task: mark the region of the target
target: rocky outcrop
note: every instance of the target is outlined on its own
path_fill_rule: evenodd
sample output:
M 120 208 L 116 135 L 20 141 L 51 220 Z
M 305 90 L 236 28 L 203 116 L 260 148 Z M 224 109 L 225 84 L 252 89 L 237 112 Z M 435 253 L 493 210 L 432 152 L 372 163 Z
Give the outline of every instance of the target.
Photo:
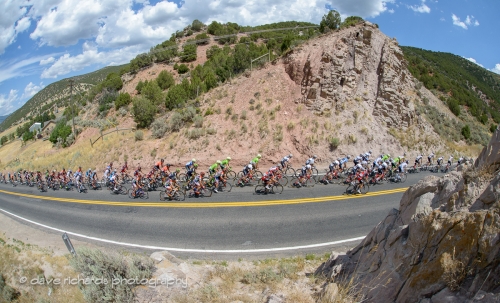
M 292 80 L 301 86 L 302 97 L 296 100 L 303 103 L 315 112 L 320 113 L 344 110 L 352 100 L 367 102 L 373 114 L 379 121 L 390 127 L 408 127 L 415 123 L 416 115 L 413 105 L 410 101 L 408 92 L 414 89 L 414 82 L 413 78 L 407 69 L 403 54 L 396 41 L 382 34 L 377 27 L 367 21 L 364 24 L 332 33 L 314 42 L 312 51 L 306 52 L 301 50 L 295 51 L 286 58 L 286 71 Z
M 360 245 L 343 255 L 334 255 L 317 270 L 316 274 L 321 274 L 332 278 L 353 279 L 367 302 L 500 302 L 500 129 L 497 129 L 488 146 L 483 150 L 472 168 L 462 167 L 461 172 L 453 172 L 440 178 L 432 176 L 428 177 L 406 191 L 401 201 L 399 210 L 393 209 L 387 217 L 370 232 Z

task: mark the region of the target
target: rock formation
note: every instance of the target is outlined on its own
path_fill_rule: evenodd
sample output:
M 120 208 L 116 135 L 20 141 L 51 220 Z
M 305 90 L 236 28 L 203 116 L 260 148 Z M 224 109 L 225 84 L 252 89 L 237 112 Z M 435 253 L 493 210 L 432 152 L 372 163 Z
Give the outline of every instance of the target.
M 458 171 L 450 173 L 440 178 L 432 176 L 426 178 L 406 191 L 401 201 L 399 210 L 393 209 L 385 219 L 375 227 L 359 245 L 344 255 L 335 254 L 317 270 L 316 274 L 326 275 L 330 278 L 341 277 L 355 282 L 367 302 L 423 302 L 427 303 L 448 302 L 500 302 L 500 129 L 497 129 L 488 146 L 484 148 L 472 168 L 459 167 Z
M 342 110 L 346 108 L 351 100 L 366 101 L 377 120 L 390 127 L 408 127 L 415 123 L 416 113 L 409 97 L 414 89 L 414 80 L 406 67 L 406 62 L 396 40 L 387 37 L 373 24 L 365 21 L 364 25 L 350 28 L 335 34 L 324 37 L 320 40 L 314 40 L 313 45 L 322 50 L 307 53 L 299 50 L 295 52 L 287 58 L 286 70 L 289 75 L 296 83 L 301 85 L 302 97 L 296 101 L 304 103 L 317 113 Z

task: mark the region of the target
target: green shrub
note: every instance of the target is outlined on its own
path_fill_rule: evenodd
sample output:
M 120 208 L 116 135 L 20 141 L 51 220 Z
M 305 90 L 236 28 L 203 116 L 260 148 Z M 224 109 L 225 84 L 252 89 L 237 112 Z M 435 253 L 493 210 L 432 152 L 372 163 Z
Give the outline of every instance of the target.
M 72 129 L 70 126 L 66 125 L 66 120 L 64 119 L 57 123 L 51 134 L 48 140 L 54 144 L 58 143 L 58 138 L 61 138 L 64 147 L 64 144 L 69 135 L 72 133 Z
M 453 113 L 455 116 L 459 116 L 460 114 L 460 107 L 458 101 L 454 99 L 450 98 L 449 98 L 447 102 L 447 104 L 449 108 Z
M 339 138 L 333 137 L 329 139 L 329 141 L 330 149 L 333 150 L 337 148 L 340 144 L 340 142 Z
M 490 132 L 494 133 L 496 130 L 498 126 L 494 124 L 491 124 L 490 128 Z
M 131 96 L 127 93 L 120 93 L 115 101 L 115 109 L 117 110 L 124 106 L 126 106 L 130 104 L 131 102 Z
M 199 115 L 196 115 L 193 119 L 194 126 L 197 128 L 201 128 L 203 125 L 203 117 Z
M 177 70 L 179 74 L 183 74 L 189 71 L 189 69 L 187 65 L 183 64 L 179 65 L 179 66 Z
M 142 131 L 141 130 L 137 130 L 134 135 L 135 139 L 135 141 L 142 141 L 144 137 L 144 135 Z
M 133 288 L 137 286 L 143 279 L 150 279 L 154 268 L 154 262 L 149 258 L 135 256 L 126 259 L 122 256 L 110 253 L 104 253 L 100 250 L 96 250 L 83 247 L 77 250 L 77 256 L 70 260 L 71 266 L 85 278 L 89 278 L 91 282 L 100 279 L 108 281 L 108 283 L 83 283 L 79 285 L 85 299 L 89 302 L 134 302 L 134 297 Z M 121 283 L 125 279 L 133 279 L 137 284 L 125 282 Z
M 169 72 L 165 70 L 162 70 L 156 79 L 156 81 L 159 87 L 163 90 L 165 90 L 169 88 L 175 84 L 175 81 L 173 75 Z
M 465 139 L 469 139 L 471 135 L 471 133 L 469 125 L 465 125 L 461 130 L 461 133 Z
M 179 131 L 184 125 L 183 117 L 180 113 L 176 112 L 174 112 L 168 121 L 168 127 L 170 131 Z
M 157 118 L 151 125 L 152 135 L 153 137 L 158 139 L 163 137 L 167 131 L 168 130 L 168 126 L 167 122 L 165 118 Z
M 139 96 L 134 98 L 132 111 L 134 116 L 134 120 L 137 124 L 137 128 L 146 128 L 150 126 L 154 119 L 156 112 L 156 108 L 151 101 L 143 97 Z
M 150 82 L 146 83 L 142 89 L 141 94 L 142 95 L 146 98 L 151 101 L 153 105 L 158 105 L 162 102 L 163 98 L 163 95 L 161 89 L 158 85 L 156 81 L 148 81 Z

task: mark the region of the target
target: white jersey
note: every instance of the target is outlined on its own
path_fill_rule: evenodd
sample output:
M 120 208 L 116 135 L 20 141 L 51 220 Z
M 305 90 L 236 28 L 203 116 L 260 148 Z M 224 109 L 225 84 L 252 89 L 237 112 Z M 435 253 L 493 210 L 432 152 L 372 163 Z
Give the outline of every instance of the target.
M 314 163 L 314 159 L 313 158 L 309 158 L 306 162 L 306 165 L 313 165 Z
M 419 161 L 422 157 L 422 155 L 420 155 L 416 157 L 416 161 Z
M 404 171 L 407 165 L 407 163 L 406 162 L 402 162 L 404 163 L 400 164 L 399 168 L 403 171 L 403 169 Z

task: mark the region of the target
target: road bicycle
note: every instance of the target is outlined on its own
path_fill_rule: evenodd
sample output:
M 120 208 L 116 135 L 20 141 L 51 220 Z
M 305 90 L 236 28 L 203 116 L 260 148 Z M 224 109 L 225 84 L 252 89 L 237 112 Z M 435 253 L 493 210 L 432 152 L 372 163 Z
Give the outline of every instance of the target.
M 267 194 L 271 193 L 276 194 L 281 194 L 283 191 L 284 186 L 277 181 L 276 181 L 272 184 L 268 184 L 267 186 L 262 184 L 259 184 L 255 186 L 255 193 L 258 194 Z
M 361 180 L 361 182 L 356 181 L 352 181 L 348 186 L 345 193 L 348 195 L 357 194 L 366 194 L 369 190 L 369 184 L 363 180 Z
M 188 193 L 188 197 L 192 198 L 193 197 L 197 197 L 195 198 L 202 197 L 211 197 L 212 193 L 212 190 L 206 187 L 204 187 L 200 189 L 199 190 L 197 193 L 193 190 L 192 190 Z
M 144 199 L 148 199 L 149 197 L 148 192 L 143 190 L 143 188 L 133 189 L 135 188 L 129 188 L 127 192 L 128 196 L 132 199 L 139 198 Z
M 407 174 L 406 172 L 400 173 L 398 172 L 392 177 L 387 180 L 392 183 L 403 183 L 405 182 L 407 178 Z
M 75 186 L 78 192 L 81 193 L 87 193 L 87 189 L 83 183 L 84 182 L 77 182 L 76 186 Z
M 166 190 L 160 192 L 160 200 L 163 201 L 167 200 L 184 201 L 185 199 L 185 192 L 177 189 L 174 189 L 170 191 L 170 196 L 169 193 L 168 195 Z
M 290 187 L 294 187 L 298 188 L 305 187 L 313 187 L 315 183 L 316 183 L 311 174 L 307 173 L 305 176 L 301 177 L 294 177 L 290 182 L 289 188 Z

